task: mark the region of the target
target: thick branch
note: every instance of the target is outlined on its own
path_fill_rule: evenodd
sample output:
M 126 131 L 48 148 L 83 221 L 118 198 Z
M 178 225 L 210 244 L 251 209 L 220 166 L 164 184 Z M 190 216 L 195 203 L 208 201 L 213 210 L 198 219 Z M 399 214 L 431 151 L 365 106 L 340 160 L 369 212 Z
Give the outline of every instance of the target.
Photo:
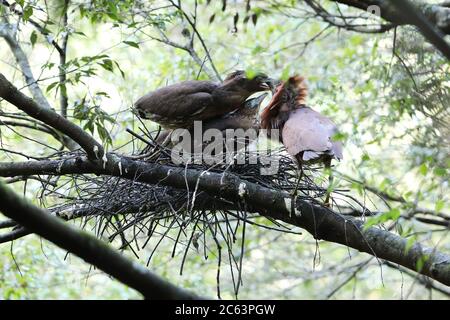
M 94 160 L 102 158 L 104 153 L 102 145 L 98 143 L 95 139 L 76 125 L 52 110 L 42 107 L 33 100 L 22 93 L 0 73 L 0 97 L 14 105 L 32 117 L 45 123 L 65 134 L 79 144 L 86 152 L 90 159 Z
M 382 18 L 397 25 L 416 24 L 407 16 L 403 10 L 404 6 L 400 1 L 374 0 L 329 0 L 331 1 L 339 3 L 362 10 L 369 12 L 370 6 L 377 6 L 381 9 L 379 12 Z M 419 2 L 418 7 L 426 18 L 437 28 L 446 34 L 450 34 L 450 8 L 442 4 L 428 4 L 424 2 Z M 372 11 L 369 13 L 379 13 L 376 11 Z
M 0 181 L 0 211 L 10 218 L 15 220 L 23 226 L 57 245 L 62 248 L 77 255 L 89 263 L 95 266 L 114 277 L 118 280 L 142 293 L 146 299 L 199 299 L 195 295 L 176 287 L 168 282 L 155 275 L 139 264 L 129 260 L 110 248 L 105 244 L 91 235 L 78 231 L 60 221 L 43 210 L 34 206 L 25 200 L 14 194 L 4 183 Z
M 446 41 L 443 34 L 431 24 L 431 22 L 426 18 L 422 12 L 421 12 L 407 0 L 397 0 L 392 2 L 392 3 L 396 8 L 400 16 L 411 24 L 416 25 L 425 38 L 431 43 L 445 56 L 450 60 L 450 45 Z M 446 9 L 448 12 L 447 18 L 450 22 L 450 10 Z
M 18 163 L 0 163 L 0 176 L 9 177 L 19 175 L 49 174 L 56 175 L 92 173 L 113 175 L 148 183 L 170 186 L 181 189 L 185 189 L 187 183 L 191 189 L 198 187 L 198 191 L 203 191 L 211 195 L 235 202 L 245 200 L 249 211 L 258 213 L 263 216 L 280 220 L 305 229 L 317 239 L 321 239 L 342 244 L 403 266 L 417 272 L 417 266 L 424 261 L 423 266 L 418 272 L 450 286 L 450 256 L 422 246 L 416 242 L 408 251 L 407 240 L 390 232 L 375 228 L 364 229 L 362 222 L 353 218 L 345 217 L 328 209 L 303 200 L 296 200 L 296 210 L 292 210 L 292 197 L 287 193 L 282 191 L 270 189 L 241 179 L 234 174 L 224 173 L 205 173 L 199 170 L 155 164 L 132 160 L 112 154 L 108 154 L 108 161 L 105 166 L 89 161 L 85 157 L 56 161 L 34 161 Z

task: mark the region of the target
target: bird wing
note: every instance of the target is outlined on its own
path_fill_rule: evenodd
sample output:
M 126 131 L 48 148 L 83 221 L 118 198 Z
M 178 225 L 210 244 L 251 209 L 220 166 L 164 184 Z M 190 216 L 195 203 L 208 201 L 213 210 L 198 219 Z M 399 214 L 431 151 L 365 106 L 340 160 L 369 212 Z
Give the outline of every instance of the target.
M 304 107 L 295 110 L 289 114 L 289 118 L 286 122 L 283 129 L 282 134 L 283 143 L 286 147 L 288 152 L 294 156 L 304 151 L 303 158 L 305 162 L 319 157 L 325 153 L 342 160 L 342 145 L 340 141 L 332 141 L 332 137 L 337 133 L 337 127 L 330 119 L 324 116 L 308 107 Z
M 246 130 L 257 126 L 258 120 L 257 116 L 259 108 L 261 104 L 268 95 L 265 93 L 256 97 L 247 100 L 240 106 L 236 109 L 219 117 L 215 117 L 203 122 L 203 130 L 211 129 L 212 128 L 217 129 L 221 131 L 228 129 L 238 129 L 240 128 Z
M 137 100 L 135 104 L 136 109 L 148 118 L 158 122 L 158 119 L 164 119 L 175 122 L 179 119 L 195 116 L 203 111 L 207 107 L 211 105 L 213 101 L 211 93 L 219 86 L 211 81 L 185 81 L 180 83 L 168 86 L 149 93 Z

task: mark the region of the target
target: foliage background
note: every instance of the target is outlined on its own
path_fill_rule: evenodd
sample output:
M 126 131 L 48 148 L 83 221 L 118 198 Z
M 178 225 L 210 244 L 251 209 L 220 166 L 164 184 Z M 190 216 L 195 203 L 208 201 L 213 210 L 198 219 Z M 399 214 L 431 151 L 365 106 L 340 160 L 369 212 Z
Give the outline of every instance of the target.
M 393 226 L 400 234 L 446 252 L 450 252 L 449 229 L 420 223 L 407 215 L 417 206 L 440 212 L 448 211 L 449 121 L 448 103 L 450 96 L 449 66 L 410 26 L 396 30 L 395 52 L 393 47 L 394 31 L 377 34 L 365 34 L 336 29 L 316 18 L 304 17 L 307 7 L 294 1 L 279 1 L 255 1 L 249 13 L 257 16 L 256 25 L 251 18 L 244 24 L 245 1 L 230 1 L 224 12 L 221 1 L 198 1 L 197 26 L 206 43 L 216 67 L 222 75 L 234 69 L 263 70 L 274 77 L 284 78 L 295 73 L 306 75 L 309 85 L 311 106 L 333 118 L 339 125 L 346 145 L 344 159 L 336 168 L 339 172 L 389 195 L 405 198 L 389 209 L 376 197 L 367 195 L 359 182 L 345 185 L 371 208 L 386 212 L 369 222 Z M 74 1 L 70 3 L 68 28 L 61 27 L 61 1 L 24 1 L 22 8 L 33 7 L 31 18 L 54 22 L 48 28 L 57 40 L 63 32 L 70 32 L 66 69 L 76 71 L 69 73 L 66 89 L 57 86 L 58 58 L 53 46 L 27 22 L 20 23 L 19 40 L 46 95 L 53 106 L 58 106 L 58 90 L 67 90 L 70 115 L 106 143 L 111 142 L 110 149 L 124 145 L 130 137 L 124 130 L 128 127 L 135 129 L 139 125 L 129 109 L 139 96 L 157 87 L 187 79 L 207 77 L 187 52 L 153 39 L 164 33 L 172 42 L 187 44 L 186 30 L 192 31 L 184 19 L 163 1 L 150 1 L 144 5 L 136 1 L 114 1 Z M 368 256 L 335 244 L 315 241 L 309 234 L 291 235 L 248 226 L 246 237 L 243 282 L 238 298 L 333 299 L 441 299 L 447 297 L 422 285 L 419 281 Z M 86 265 L 80 260 L 33 235 L 9 244 L 0 245 L 0 297 L 4 299 L 136 299 L 140 295 Z M 171 242 L 162 245 L 150 264 L 152 270 L 173 282 L 205 296 L 216 296 L 216 263 L 213 255 L 206 261 L 193 249 L 180 277 L 179 272 L 182 250 L 171 259 Z M 2 127 L 1 134 L 3 148 L 26 150 L 27 154 L 42 155 L 50 151 Z M 5 43 L 0 39 L 0 69 L 19 87 L 24 83 L 15 61 Z M 40 205 L 39 182 L 29 182 L 25 188 L 24 184 L 15 184 L 15 188 Z M 224 274 L 221 284 L 223 298 L 234 298 L 229 274 Z M 194 1 L 181 1 L 185 10 L 192 13 L 195 9 Z M 0 161 L 24 158 L 0 152 Z M 206 54 L 196 39 L 195 48 L 202 60 Z M 146 262 L 149 252 L 146 248 L 138 253 L 142 262 Z M 232 23 L 237 12 L 240 16 L 238 24 Z M 48 143 L 55 143 L 45 137 L 36 136 Z M 1 109 L 12 110 L 2 102 Z M 48 204 L 58 199 L 47 199 Z

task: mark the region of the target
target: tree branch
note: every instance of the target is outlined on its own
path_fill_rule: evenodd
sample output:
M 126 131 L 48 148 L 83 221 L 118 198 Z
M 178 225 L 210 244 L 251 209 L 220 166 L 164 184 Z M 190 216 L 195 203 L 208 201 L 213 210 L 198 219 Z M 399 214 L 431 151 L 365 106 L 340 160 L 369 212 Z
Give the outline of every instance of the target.
M 11 24 L 4 23 L 6 24 L 0 24 L 0 37 L 3 37 L 10 48 L 21 70 L 26 82 L 35 101 L 43 108 L 52 109 L 48 101 L 45 97 L 34 76 L 32 72 L 31 67 L 26 56 L 26 55 L 15 38 Z
M 62 49 L 56 41 L 50 37 L 49 38 L 50 34 L 48 30 L 40 25 L 39 23 L 34 20 L 30 18 L 28 21 L 31 24 L 44 36 L 46 37 L 48 41 L 52 44 L 59 53 L 62 53 Z M 15 14 L 21 17 L 23 14 L 23 12 L 19 10 L 15 7 L 13 7 L 5 0 L 0 0 L 1 5 L 2 5 L 8 8 Z
M 405 0 L 395 0 L 397 1 L 392 1 L 392 5 L 397 9 L 398 14 L 411 24 L 417 26 L 420 31 L 427 40 L 431 43 L 445 56 L 450 60 L 450 45 L 446 41 L 442 32 L 434 27 L 429 20 L 425 17 L 423 13 L 416 8 L 409 1 Z M 448 10 L 448 15 L 447 17 L 450 22 L 450 10 Z
M 69 251 L 114 277 L 123 283 L 137 290 L 147 299 L 196 299 L 200 298 L 191 293 L 177 287 L 155 275 L 139 264 L 127 259 L 96 238 L 88 234 L 76 230 L 39 208 L 34 206 L 27 201 L 14 194 L 4 183 L 0 181 L 0 211 L 23 226 L 57 245 L 62 248 Z
M 428 279 L 422 277 L 414 273 L 409 270 L 387 261 L 383 263 L 389 267 L 393 269 L 400 270 L 398 271 L 403 272 L 406 274 L 410 277 L 418 281 L 419 283 L 427 288 L 431 288 L 447 296 L 448 297 L 450 297 L 450 290 L 446 288 L 434 283 Z
M 108 161 L 105 166 L 89 161 L 84 157 L 55 161 L 35 161 L 16 163 L 0 163 L 0 176 L 9 177 L 19 175 L 33 175 L 37 174 L 48 175 L 83 174 L 91 173 L 101 175 L 112 175 L 147 183 L 169 186 L 181 189 L 198 187 L 198 191 L 203 191 L 212 196 L 220 195 L 221 198 L 235 202 L 245 200 L 248 207 L 249 212 L 257 212 L 261 215 L 270 218 L 277 219 L 298 227 L 304 228 L 316 238 L 345 245 L 380 258 L 399 264 L 407 268 L 425 275 L 450 286 L 450 256 L 431 249 L 423 247 L 417 243 L 410 247 L 407 240 L 390 232 L 373 227 L 365 229 L 362 221 L 352 218 L 343 216 L 328 209 L 297 198 L 295 205 L 296 210 L 292 210 L 292 197 L 286 192 L 267 188 L 244 180 L 233 174 L 227 173 L 216 173 L 210 172 L 206 174 L 198 170 L 150 163 L 132 160 L 112 154 L 108 154 Z M 421 270 L 417 270 L 419 264 L 422 264 Z M 245 190 L 244 196 L 241 190 Z
M 220 75 L 216 68 L 211 56 L 209 50 L 204 41 L 203 38 L 198 30 L 195 22 L 196 20 L 196 11 L 195 9 L 194 21 L 190 19 L 189 15 L 182 9 L 180 1 L 177 5 L 174 1 L 170 0 L 169 1 L 174 7 L 180 11 L 186 20 L 192 28 L 194 32 L 201 44 L 205 52 L 207 58 L 209 62 L 214 73 L 208 75 L 213 79 L 221 82 L 222 80 Z M 203 66 L 203 64 L 197 55 L 194 49 L 193 40 L 193 36 L 188 47 L 191 55 L 198 64 L 200 60 L 201 69 Z M 196 5 L 197 8 L 197 2 Z
M 5 23 L 0 25 L 0 37 L 3 37 L 9 46 L 20 68 L 25 79 L 25 81 L 29 88 L 34 100 L 42 107 L 51 110 L 52 108 L 34 77 L 32 70 L 27 57 L 15 37 L 15 33 L 13 27 L 5 18 Z M 57 139 L 70 150 L 76 150 L 79 146 L 74 141 L 63 136 Z M 63 46 L 61 49 L 55 42 L 54 44 L 60 55 L 60 61 L 65 63 L 67 39 L 65 35 Z M 61 89 L 61 107 L 62 111 L 67 110 L 67 96 Z M 66 80 L 66 74 L 60 69 L 60 82 Z M 9 7 L 9 5 L 5 0 L 1 3 Z M 32 23 L 42 29 L 36 22 Z M 66 115 L 66 111 L 61 113 Z
M 329 0 L 331 1 L 342 4 L 372 13 L 379 13 L 374 11 L 369 11 L 370 6 L 376 6 L 380 8 L 379 12 L 382 18 L 396 25 L 402 25 L 411 24 L 416 25 L 416 23 L 411 20 L 412 16 L 407 16 L 405 11 L 403 11 L 404 5 L 404 1 L 371 0 Z M 428 20 L 437 28 L 442 32 L 446 34 L 450 34 L 450 8 L 445 3 L 439 4 L 429 4 L 421 1 L 417 3 L 417 7 L 426 18 Z
M 42 107 L 33 100 L 22 93 L 0 73 L 0 97 L 3 98 L 32 117 L 45 123 L 65 134 L 79 144 L 85 151 L 91 160 L 96 160 L 101 159 L 104 154 L 104 148 L 95 139 L 76 125 L 52 110 Z
M 67 48 L 69 33 L 67 29 L 68 19 L 68 10 L 69 0 L 65 0 L 64 2 L 62 22 L 63 27 L 62 38 L 61 51 L 59 51 L 59 57 L 60 61 L 59 70 L 60 74 L 59 75 L 59 79 L 60 85 L 64 88 L 66 88 L 66 80 L 67 82 L 66 70 L 64 69 L 65 63 L 66 65 Z M 67 92 L 68 91 L 60 89 L 60 101 L 61 115 L 65 118 L 67 118 L 68 101 Z

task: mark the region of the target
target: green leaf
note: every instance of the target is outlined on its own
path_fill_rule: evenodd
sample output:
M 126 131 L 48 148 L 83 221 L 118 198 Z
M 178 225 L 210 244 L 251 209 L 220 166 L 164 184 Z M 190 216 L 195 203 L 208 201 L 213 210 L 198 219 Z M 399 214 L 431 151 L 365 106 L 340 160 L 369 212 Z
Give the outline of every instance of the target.
M 54 82 L 48 86 L 46 90 L 46 92 L 48 92 L 58 85 L 60 83 L 58 82 Z
M 425 264 L 429 259 L 430 258 L 429 256 L 424 254 L 425 255 L 420 256 L 416 262 L 416 270 L 417 272 L 421 272 Z
M 407 242 L 405 246 L 405 251 L 404 253 L 405 255 L 408 254 L 409 250 L 412 248 L 416 241 L 416 237 L 414 236 L 410 237 L 407 241 Z
M 334 134 L 331 139 L 333 141 L 341 141 L 345 140 L 348 136 L 347 134 L 341 132 L 337 132 L 339 133 Z
M 30 17 L 31 17 L 33 13 L 33 8 L 29 5 L 25 7 L 23 11 L 23 15 L 22 16 L 25 21 L 28 21 Z
M 439 212 L 444 208 L 445 204 L 446 203 L 442 200 L 440 199 L 436 202 L 435 207 L 435 211 Z
M 99 96 L 104 96 L 108 98 L 110 97 L 108 93 L 101 91 L 100 92 L 96 92 L 96 95 Z
M 421 174 L 425 176 L 427 174 L 428 170 L 428 168 L 426 163 L 423 163 L 419 168 L 420 175 Z
M 89 119 L 88 121 L 83 127 L 84 130 L 88 130 L 92 133 L 90 134 L 94 134 L 94 123 L 92 119 Z
M 437 167 L 439 168 L 435 168 L 434 171 L 433 171 L 435 175 L 439 176 L 443 177 L 441 176 L 445 176 L 447 175 L 447 171 L 446 168 Z
M 79 35 L 86 37 L 87 37 L 86 34 L 80 31 L 75 31 L 72 33 Z
M 67 97 L 67 89 L 65 84 L 63 83 L 62 82 L 59 86 L 59 87 L 61 91 L 61 93 L 63 97 Z
M 131 41 L 124 41 L 122 42 L 132 47 L 139 49 L 139 44 L 135 42 Z
M 37 35 L 36 31 L 33 31 L 30 36 L 30 41 L 32 45 L 33 46 L 34 46 L 37 40 Z
M 112 19 L 117 21 L 119 18 L 117 8 L 113 1 L 107 1 L 109 10 L 107 11 L 107 15 Z
M 288 66 L 287 66 L 283 69 L 280 79 L 283 81 L 287 81 L 290 75 L 290 70 Z
M 123 70 L 121 68 L 118 62 L 116 61 L 114 61 L 115 64 L 119 70 L 119 71 L 121 74 L 122 78 L 126 79 L 125 78 L 125 74 Z
M 256 45 L 252 50 L 252 54 L 256 54 L 255 55 L 260 53 L 264 51 L 265 50 L 264 47 L 263 47 L 260 45 Z
M 258 73 L 258 71 L 254 68 L 247 68 L 246 71 L 246 77 L 249 79 L 253 79 Z
M 97 122 L 97 132 L 99 135 L 100 139 L 104 142 L 106 142 L 110 144 L 112 143 L 112 140 L 110 135 L 107 129 L 105 129 L 103 125 L 99 122 Z
M 373 217 L 368 218 L 364 226 L 365 230 L 375 225 L 391 220 L 395 221 L 399 218 L 401 213 L 399 208 L 393 208 L 389 211 Z
M 105 70 L 109 70 L 107 71 L 113 72 L 113 64 L 112 60 L 108 59 L 104 59 L 100 64 L 99 62 L 100 66 L 102 66 Z

